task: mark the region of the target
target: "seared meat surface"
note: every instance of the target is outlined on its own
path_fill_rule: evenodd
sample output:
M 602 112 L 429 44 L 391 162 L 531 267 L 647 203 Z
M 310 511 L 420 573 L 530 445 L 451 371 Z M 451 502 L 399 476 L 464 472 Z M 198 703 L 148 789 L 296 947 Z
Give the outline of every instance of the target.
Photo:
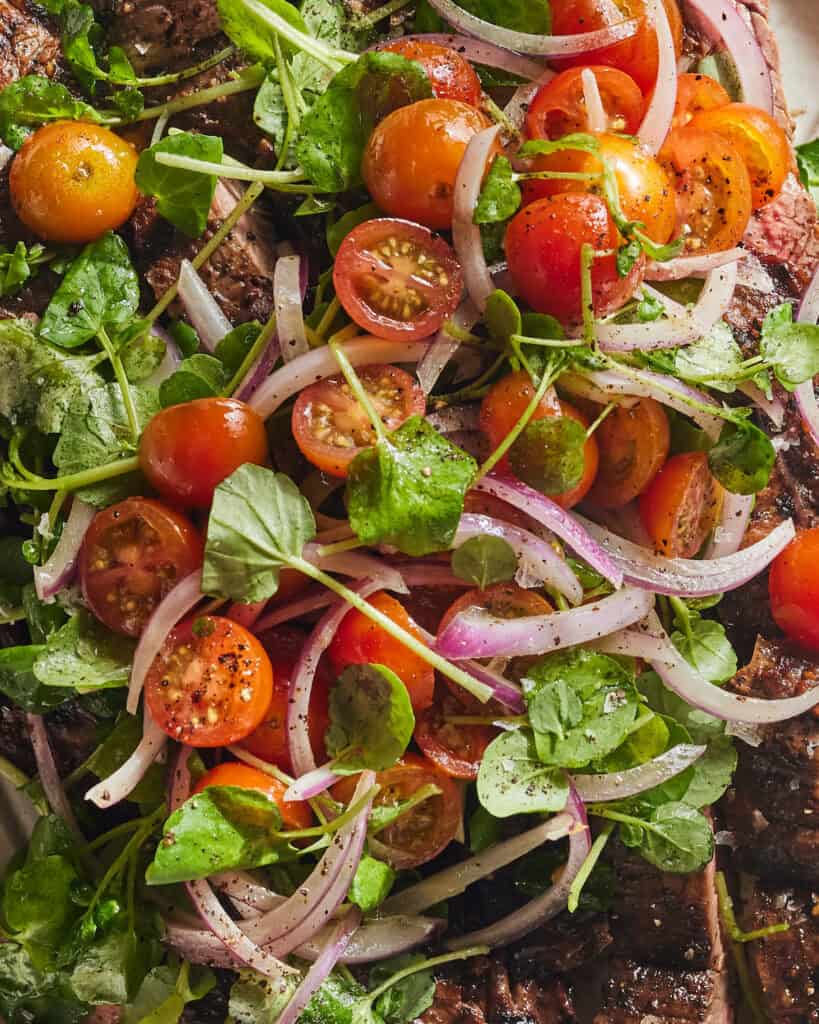
M 0 0 L 0 89 L 25 75 L 38 74 L 50 77 L 57 71 L 60 59 L 60 44 L 59 33 L 52 30 L 43 16 L 43 11 L 22 0 Z
M 604 996 L 604 1005 L 593 1024 L 682 1024 L 688 1022 L 699 1024 L 727 1024 L 733 1019 L 728 1001 L 724 972 L 678 969 L 639 965 L 630 959 L 612 961 Z

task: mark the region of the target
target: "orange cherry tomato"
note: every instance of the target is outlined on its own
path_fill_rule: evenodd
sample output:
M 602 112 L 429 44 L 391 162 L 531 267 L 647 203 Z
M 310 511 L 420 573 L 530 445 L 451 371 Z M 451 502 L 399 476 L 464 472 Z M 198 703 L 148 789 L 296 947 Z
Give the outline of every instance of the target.
M 736 246 L 743 237 L 752 213 L 752 191 L 750 178 L 741 154 L 724 136 L 694 128 L 692 123 L 689 127 L 671 130 L 658 158 L 666 169 L 676 191 L 677 222 L 676 233 L 681 234 L 687 251 L 696 254 L 722 251 Z
M 582 319 L 580 262 L 583 244 L 590 244 L 596 251 L 615 250 L 622 241 L 604 201 L 596 195 L 577 193 L 563 193 L 530 203 L 517 213 L 508 226 L 505 242 L 509 270 L 518 292 L 531 308 L 537 312 L 550 314 L 565 323 L 578 323 Z M 594 312 L 598 318 L 620 308 L 639 286 L 644 272 L 644 259 L 639 259 L 625 278 L 619 276 L 613 254 L 595 259 L 591 271 Z
M 138 154 L 132 145 L 104 127 L 76 121 L 57 121 L 40 128 L 27 139 L 13 161 L 10 172 L 10 195 L 15 211 L 22 222 L 39 236 L 51 242 L 80 244 L 92 241 L 123 224 L 133 212 L 139 195 L 134 180 Z
M 185 516 L 157 501 L 133 496 L 96 514 L 85 536 L 79 558 L 79 575 L 84 598 L 94 615 L 111 630 L 130 636 L 139 636 L 157 605 L 178 582 L 202 564 L 203 541 L 199 532 Z
M 627 504 L 643 492 L 660 470 L 668 457 L 670 438 L 668 419 L 661 404 L 650 398 L 645 398 L 628 407 L 619 404 L 596 429 L 595 436 L 599 451 L 599 465 L 595 482 L 588 495 L 589 500 L 601 508 L 619 508 Z
M 473 136 L 489 125 L 482 113 L 465 103 L 446 99 L 425 99 L 393 111 L 374 130 L 367 145 L 362 164 L 364 182 L 374 202 L 389 215 L 424 224 L 431 229 L 449 229 L 452 222 L 455 178 L 467 145 Z
M 686 127 L 699 113 L 726 106 L 731 103 L 730 95 L 716 80 L 707 75 L 688 73 L 678 75 L 677 97 L 672 124 L 673 127 Z
M 463 288 L 462 272 L 452 248 L 441 238 L 422 226 L 394 218 L 382 218 L 364 222 L 353 229 L 342 242 L 335 259 L 333 277 L 336 293 L 346 312 L 359 326 L 377 336 L 393 340 L 413 340 L 429 337 L 452 315 L 460 301 Z
M 475 780 L 485 751 L 499 730 L 489 725 L 456 723 L 448 720 L 452 717 L 474 714 L 474 708 L 461 701 L 450 689 L 439 685 L 437 689 L 434 704 L 417 715 L 414 738 L 424 755 L 449 776 L 462 779 Z
M 152 717 L 159 727 L 178 742 L 197 747 L 219 747 L 238 742 L 256 729 L 263 719 L 270 704 L 273 688 L 273 674 L 270 661 L 260 642 L 244 628 L 228 619 L 214 615 L 189 618 L 172 630 L 148 672 L 145 685 L 145 698 Z
M 531 139 L 540 138 L 554 140 L 572 133 L 589 131 L 582 79 L 583 68 L 571 68 L 561 73 L 540 88 L 529 106 L 525 122 L 526 135 Z M 638 85 L 627 73 L 605 66 L 595 66 L 588 69 L 594 73 L 607 119 L 609 131 L 634 135 L 640 127 L 644 110 L 643 95 Z
M 435 785 L 441 792 L 423 800 L 393 823 L 376 834 L 378 854 L 395 868 L 401 870 L 412 869 L 432 860 L 452 842 L 461 825 L 463 809 L 462 795 L 457 783 L 431 761 L 409 752 L 392 769 L 377 773 L 376 780 L 381 788 L 374 800 L 374 806 L 392 807 L 407 800 L 424 786 Z M 332 791 L 333 798 L 349 804 L 357 781 L 355 777 L 348 777 L 336 784 Z
M 167 500 L 186 507 L 206 507 L 211 503 L 215 488 L 237 468 L 246 463 L 264 464 L 268 457 L 268 443 L 264 423 L 259 415 L 246 404 L 235 399 L 214 397 L 198 399 L 163 409 L 148 422 L 140 441 L 139 455 L 141 469 L 153 487 Z
M 335 477 L 346 477 L 351 462 L 363 449 L 374 445 L 376 438 L 369 417 L 352 394 L 344 378 L 340 376 L 325 379 L 304 389 L 296 399 L 291 418 L 293 436 L 303 455 L 317 468 Z M 414 415 L 424 416 L 427 400 L 419 383 L 404 370 L 388 365 L 375 365 L 357 369 L 358 375 L 388 431 L 394 430 Z
M 715 132 L 729 142 L 740 154 L 750 175 L 753 209 L 758 209 L 770 202 L 779 194 L 792 162 L 790 144 L 784 130 L 770 115 L 758 108 L 748 104 L 732 103 L 715 109 L 705 110 L 695 116 L 691 122 L 693 128 L 708 132 Z
M 313 817 L 308 803 L 301 801 L 284 801 L 284 794 L 287 788 L 283 783 L 262 771 L 240 762 L 225 762 L 206 772 L 199 780 L 192 791 L 193 796 L 212 786 L 230 786 L 259 791 L 264 794 L 278 806 L 284 828 L 296 830 L 310 827 L 313 823 Z
M 640 517 L 658 553 L 671 557 L 691 558 L 699 551 L 715 524 L 721 503 L 721 489 L 710 471 L 706 454 L 702 452 L 690 452 L 671 457 L 642 494 L 639 501 Z
M 816 569 L 819 552 L 819 527 L 799 531 L 797 536 L 774 561 L 769 576 L 769 590 L 772 614 L 775 621 L 789 638 L 814 651 L 819 651 L 819 574 Z
M 397 39 L 382 48 L 421 64 L 430 80 L 434 96 L 439 99 L 456 100 L 476 107 L 480 104 L 482 92 L 480 80 L 472 65 L 454 49 L 427 40 Z

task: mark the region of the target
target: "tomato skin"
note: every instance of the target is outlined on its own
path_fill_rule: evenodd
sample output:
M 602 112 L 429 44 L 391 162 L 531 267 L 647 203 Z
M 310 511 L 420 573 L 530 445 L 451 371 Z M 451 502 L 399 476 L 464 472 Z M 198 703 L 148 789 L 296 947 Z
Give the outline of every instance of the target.
M 158 726 L 176 741 L 197 747 L 219 747 L 235 743 L 249 735 L 261 722 L 270 704 L 273 687 L 273 675 L 270 661 L 261 644 L 252 634 L 231 620 L 215 616 L 204 616 L 184 621 L 172 630 L 148 672 L 145 684 L 145 699 L 151 716 Z
M 505 244 L 510 273 L 521 296 L 537 312 L 551 314 L 564 323 L 577 323 L 582 319 L 580 262 L 583 243 L 590 244 L 598 251 L 616 249 L 619 244 L 619 234 L 602 199 L 594 195 L 577 193 L 561 193 L 529 204 L 517 213 L 507 228 Z M 645 264 L 642 256 L 635 264 L 630 274 L 624 278 L 618 276 L 615 255 L 595 259 L 591 273 L 595 316 L 604 316 L 621 306 L 632 295 L 642 279 Z
M 167 500 L 185 507 L 206 507 L 210 505 L 215 488 L 237 468 L 246 463 L 265 464 L 268 456 L 268 443 L 263 421 L 256 412 L 244 403 L 231 398 L 202 398 L 163 409 L 149 421 L 140 439 L 139 455 L 141 469 L 153 487 Z
M 595 434 L 600 456 L 598 473 L 595 482 L 588 495 L 589 500 L 601 508 L 620 508 L 636 498 L 654 479 L 667 459 L 670 445 L 670 432 L 668 419 L 661 405 L 652 399 L 646 397 L 629 407 L 620 404 L 600 425 Z
M 482 90 L 479 77 L 469 62 L 453 49 L 442 45 L 424 40 L 398 39 L 384 46 L 384 50 L 396 53 L 422 65 L 431 83 L 434 96 L 439 99 L 456 100 L 474 107 L 480 105 Z
M 575 132 L 586 132 L 588 128 L 582 80 L 582 68 L 572 68 L 562 72 L 539 89 L 529 106 L 525 121 L 525 131 L 529 139 L 540 138 L 554 140 Z M 590 68 L 596 78 L 603 105 L 610 121 L 610 131 L 636 134 L 643 118 L 644 104 L 641 89 L 630 76 L 614 68 L 598 65 Z
M 776 623 L 790 639 L 813 651 L 819 651 L 819 575 L 816 570 L 819 553 L 819 527 L 799 531 L 796 537 L 774 561 L 771 567 L 769 578 L 769 591 L 772 615 Z
M 438 686 L 434 703 L 417 716 L 414 738 L 424 755 L 450 777 L 474 781 L 477 777 L 479 768 L 484 752 L 499 730 L 488 725 L 476 725 L 458 724 L 446 721 L 446 717 L 469 714 L 473 709 L 465 705 L 449 688 Z
M 393 111 L 374 130 L 367 145 L 362 164 L 364 182 L 374 202 L 383 210 L 392 216 L 418 222 L 432 229 L 449 229 L 452 223 L 454 186 L 457 173 L 467 145 L 473 136 L 488 126 L 487 118 L 473 107 L 455 100 L 425 99 Z
M 719 82 L 707 75 L 699 74 L 686 73 L 678 75 L 677 98 L 672 123 L 672 127 L 685 127 L 701 112 L 720 108 L 731 103 L 730 95 Z
M 376 438 L 367 414 L 351 394 L 349 387 L 342 376 L 325 379 L 302 390 L 294 403 L 291 420 L 293 436 L 302 454 L 321 471 L 336 477 L 346 477 L 351 463 L 359 452 L 375 443 Z M 357 369 L 359 378 L 371 397 L 388 430 L 394 430 L 413 415 L 423 416 L 426 410 L 426 397 L 418 382 L 405 371 L 397 367 L 386 365 L 374 365 Z
M 346 312 L 359 326 L 377 336 L 393 340 L 413 340 L 429 337 L 452 315 L 460 302 L 463 286 L 463 275 L 452 248 L 441 238 L 420 225 L 394 218 L 379 218 L 358 225 L 345 237 L 336 256 L 333 277 L 336 293 Z
M 225 762 L 206 772 L 195 785 L 191 795 L 196 795 L 211 786 L 231 786 L 259 791 L 263 793 L 277 805 L 282 817 L 282 823 L 285 829 L 300 829 L 309 828 L 314 822 L 308 803 L 301 801 L 284 801 L 284 795 L 287 788 L 285 784 L 260 770 L 240 762 Z
M 657 552 L 671 558 L 692 558 L 699 551 L 715 523 L 721 501 L 721 491 L 709 468 L 706 454 L 701 451 L 675 455 L 669 459 L 640 497 L 639 502 L 640 518 L 653 542 Z
M 417 712 L 432 703 L 434 688 L 434 672 L 427 662 L 409 650 L 398 640 L 389 635 L 384 629 L 356 609 L 351 609 L 343 618 L 328 649 L 328 656 L 335 671 L 339 674 L 351 664 L 381 664 L 395 672 L 407 688 L 413 708 Z M 421 633 L 401 603 L 386 592 L 380 591 L 369 597 L 368 602 L 408 632 L 421 639 Z
M 72 121 L 57 121 L 40 128 L 27 139 L 12 162 L 10 173 L 10 193 L 13 206 L 20 220 L 37 235 L 51 242 L 78 244 L 89 242 L 124 223 L 134 210 L 139 195 L 134 180 L 138 154 L 132 145 L 102 126 Z

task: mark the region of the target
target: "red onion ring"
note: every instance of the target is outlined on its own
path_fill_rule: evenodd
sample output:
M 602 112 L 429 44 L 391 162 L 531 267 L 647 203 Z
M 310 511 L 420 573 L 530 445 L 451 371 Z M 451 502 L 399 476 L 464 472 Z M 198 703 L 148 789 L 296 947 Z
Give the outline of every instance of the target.
M 52 811 L 62 819 L 83 847 L 85 841 L 59 776 L 44 721 L 41 715 L 26 713 L 26 721 L 31 741 L 39 779 L 46 799 Z
M 447 565 L 439 563 L 430 564 L 404 564 L 400 566 L 402 576 L 409 587 L 433 587 L 437 586 L 470 589 L 472 584 L 454 575 Z
M 212 353 L 225 335 L 232 330 L 232 325 L 194 267 L 188 259 L 183 259 L 180 266 L 178 286 L 178 294 L 192 325 L 199 336 L 202 346 L 207 352 Z
M 319 555 L 319 545 L 309 542 L 303 550 L 303 557 L 326 572 L 350 576 L 360 579 L 369 578 L 378 579 L 383 588 L 402 594 L 409 592 L 399 570 L 373 555 L 357 551 L 342 552 L 326 556 Z
M 747 254 L 746 250 L 738 247 L 729 250 L 697 256 L 681 256 L 665 262 L 649 262 L 646 267 L 646 280 L 653 281 L 671 281 L 702 276 L 717 268 L 742 260 Z
M 442 327 L 438 332 L 417 367 L 417 376 L 422 388 L 427 396 L 431 393 L 442 371 L 461 344 Z M 461 304 L 451 318 L 452 324 L 460 330 L 471 331 L 480 318 L 480 314 L 468 297 Z
M 469 61 L 487 67 L 503 70 L 522 78 L 533 80 L 539 78 L 545 69 L 538 62 L 502 47 L 475 38 L 471 36 L 440 33 L 421 33 L 401 36 L 400 42 L 414 41 L 435 43 L 453 50 Z M 372 49 L 384 49 L 393 44 L 396 40 L 388 40 L 377 44 Z
M 647 11 L 655 27 L 659 54 L 657 78 L 650 102 L 638 132 L 638 138 L 641 144 L 653 154 L 659 152 L 670 130 L 677 97 L 677 60 L 674 40 L 665 7 L 660 0 L 650 0 Z
M 237 400 L 248 402 L 258 388 L 271 372 L 281 353 L 278 336 L 274 335 L 261 353 L 248 370 L 247 374 L 237 387 L 234 396 Z
M 474 223 L 474 213 L 478 202 L 487 165 L 500 132 L 500 125 L 494 125 L 479 132 L 469 140 L 456 176 L 454 188 L 454 205 L 452 229 L 454 247 L 462 268 L 467 292 L 475 308 L 482 314 L 486 307 L 487 298 L 496 289 L 485 259 L 482 239 L 478 225 Z
M 72 580 L 85 534 L 96 513 L 95 509 L 78 498 L 74 496 L 69 514 L 65 522 L 58 542 L 48 560 L 41 566 L 34 567 L 34 581 L 36 594 L 41 601 L 48 602 Z
M 735 554 L 741 546 L 755 501 L 754 495 L 739 495 L 725 491 L 719 520 L 704 553 L 704 560 L 715 560 Z
M 339 780 L 340 776 L 336 774 L 328 764 L 317 768 L 300 776 L 297 780 L 290 785 L 283 795 L 283 799 L 288 802 L 298 802 L 312 799 L 322 794 Z
M 471 405 L 453 405 L 429 413 L 426 418 L 428 423 L 444 434 L 462 431 L 479 430 L 480 408 L 476 403 Z
M 491 698 L 516 713 L 521 714 L 525 709 L 525 703 L 519 687 L 491 668 L 473 660 L 463 660 L 460 664 L 461 668 L 472 676 L 492 689 Z M 419 626 L 419 631 L 426 644 L 431 647 L 436 647 L 436 640 L 435 636 Z
M 819 406 L 816 399 L 813 380 L 798 385 L 794 392 L 794 398 L 802 420 L 814 443 L 819 448 Z M 801 323 L 815 324 L 819 318 L 819 265 L 804 295 L 798 311 L 797 320 Z
M 579 797 L 586 802 L 596 803 L 624 799 L 647 791 L 682 773 L 702 756 L 707 748 L 703 745 L 679 744 L 652 760 L 633 768 L 622 771 L 602 774 L 573 775 L 573 782 Z
M 131 756 L 114 772 L 107 778 L 102 780 L 86 792 L 85 798 L 104 810 L 127 798 L 167 744 L 168 736 L 152 721 L 146 707 L 143 722 L 143 736 Z
M 295 357 L 306 354 L 309 350 L 304 321 L 301 282 L 301 259 L 299 255 L 280 256 L 275 265 L 273 279 L 273 293 L 276 316 L 276 328 L 282 355 L 285 363 L 289 362 Z

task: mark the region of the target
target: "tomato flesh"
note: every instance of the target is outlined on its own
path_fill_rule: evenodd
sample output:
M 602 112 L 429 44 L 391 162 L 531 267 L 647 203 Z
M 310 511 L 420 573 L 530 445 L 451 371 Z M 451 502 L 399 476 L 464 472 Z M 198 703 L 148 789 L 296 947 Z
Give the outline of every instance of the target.
M 450 777 L 475 781 L 485 750 L 499 731 L 490 725 L 457 723 L 448 720 L 453 717 L 469 715 L 473 710 L 448 689 L 439 685 L 433 705 L 417 715 L 414 739 L 426 757 Z
M 599 452 L 599 467 L 595 482 L 588 495 L 590 501 L 602 508 L 618 508 L 627 504 L 643 492 L 661 469 L 667 458 L 670 444 L 670 433 L 668 419 L 661 405 L 647 397 L 630 406 L 620 405 L 602 421 L 595 434 Z
M 697 554 L 715 524 L 721 501 L 721 491 L 709 468 L 706 454 L 701 452 L 677 454 L 669 459 L 640 497 L 639 506 L 640 517 L 658 553 L 671 557 L 692 558 Z
M 453 49 L 427 40 L 397 39 L 382 48 L 399 54 L 422 65 L 430 81 L 434 96 L 439 99 L 447 99 L 460 101 L 474 107 L 480 105 L 482 90 L 480 80 L 476 72 L 468 61 Z
M 301 829 L 308 828 L 314 823 L 308 803 L 300 801 L 284 801 L 284 795 L 287 788 L 285 784 L 260 770 L 240 762 L 225 762 L 207 771 L 198 781 L 192 791 L 193 796 L 212 786 L 230 786 L 258 791 L 264 794 L 278 806 L 285 829 Z
M 716 80 L 707 75 L 685 73 L 678 76 L 677 96 L 672 124 L 673 127 L 686 127 L 699 113 L 728 105 L 731 101 L 729 94 Z
M 586 110 L 581 68 L 572 68 L 562 72 L 539 89 L 528 108 L 525 123 L 526 133 L 530 139 L 559 139 L 569 134 L 588 131 L 588 118 Z M 589 67 L 596 79 L 602 103 L 608 119 L 608 131 L 635 135 L 642 121 L 644 102 L 640 88 L 630 76 L 619 70 L 604 66 Z
M 799 531 L 797 536 L 773 562 L 769 577 L 769 590 L 772 615 L 777 624 L 789 638 L 813 651 L 819 651 L 819 574 L 816 569 L 819 552 L 819 527 Z

